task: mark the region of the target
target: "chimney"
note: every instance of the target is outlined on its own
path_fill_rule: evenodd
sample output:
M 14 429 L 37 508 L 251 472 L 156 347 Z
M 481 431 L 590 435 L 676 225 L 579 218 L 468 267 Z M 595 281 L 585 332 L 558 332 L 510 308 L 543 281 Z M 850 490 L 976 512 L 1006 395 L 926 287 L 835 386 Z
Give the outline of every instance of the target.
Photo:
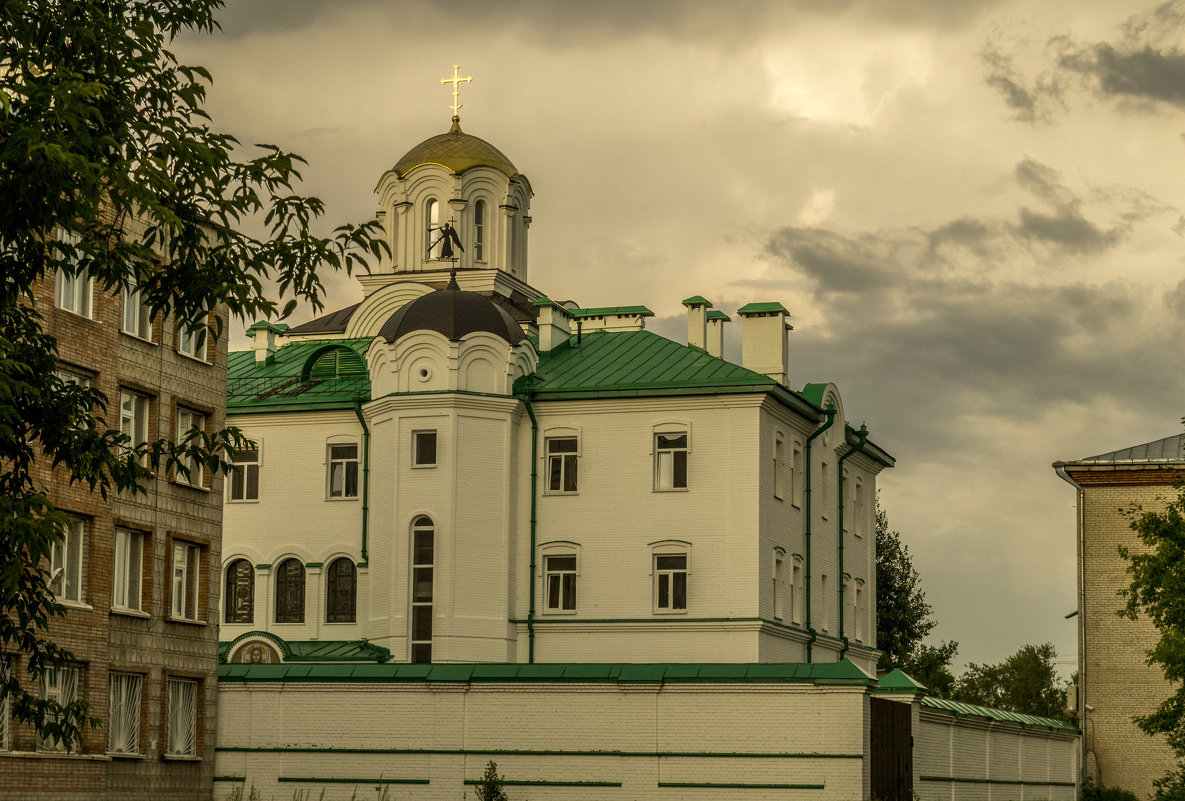
M 723 344 L 724 324 L 732 320 L 728 315 L 721 311 L 713 310 L 708 312 L 706 316 L 707 330 L 707 336 L 706 349 L 709 355 L 719 358 L 723 358 Z
M 549 351 L 568 341 L 571 333 L 571 317 L 568 310 L 545 297 L 542 297 L 533 304 L 538 310 L 538 318 L 537 322 L 539 343 L 539 349 L 541 353 Z
M 778 302 L 749 303 L 736 311 L 742 318 L 742 363 L 745 368 L 768 376 L 784 386 L 788 381 L 788 358 L 787 337 L 789 312 Z
M 713 305 L 706 298 L 696 295 L 683 300 L 682 304 L 687 307 L 688 321 L 688 345 L 706 351 L 706 320 L 707 310 Z
M 263 363 L 269 361 L 274 355 L 278 348 L 276 337 L 283 334 L 289 327 L 284 324 L 273 324 L 267 321 L 257 321 L 245 331 L 252 339 L 252 346 L 256 356 L 257 363 Z

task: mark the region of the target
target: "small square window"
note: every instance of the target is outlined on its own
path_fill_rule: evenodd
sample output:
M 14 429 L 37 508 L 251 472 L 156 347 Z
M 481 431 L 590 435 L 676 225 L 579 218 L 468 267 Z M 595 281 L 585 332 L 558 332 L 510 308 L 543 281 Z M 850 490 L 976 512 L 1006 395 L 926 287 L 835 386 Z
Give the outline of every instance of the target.
M 328 449 L 328 497 L 333 498 L 358 498 L 358 473 L 359 464 L 357 443 L 346 445 L 330 445 Z
M 413 432 L 413 467 L 435 467 L 437 463 L 437 433 L 434 429 L 430 431 L 419 431 Z
M 576 437 L 556 437 L 546 439 L 547 477 L 547 492 L 556 494 L 569 493 L 576 493 L 578 488 L 578 441 Z

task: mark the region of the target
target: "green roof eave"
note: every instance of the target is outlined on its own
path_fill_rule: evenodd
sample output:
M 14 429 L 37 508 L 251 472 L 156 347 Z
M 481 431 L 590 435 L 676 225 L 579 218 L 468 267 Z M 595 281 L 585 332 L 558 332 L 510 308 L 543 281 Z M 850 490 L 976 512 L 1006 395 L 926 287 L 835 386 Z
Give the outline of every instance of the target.
M 219 682 L 332 682 L 401 683 L 446 682 L 459 683 L 549 683 L 672 684 L 794 683 L 830 686 L 871 687 L 877 681 L 847 659 L 836 663 L 473 663 L 466 664 L 358 663 L 286 663 L 275 665 L 221 664 L 219 668 Z
M 653 317 L 655 313 L 645 306 L 619 306 L 617 307 L 604 307 L 567 310 L 571 316 L 578 319 L 590 317 L 607 316 L 626 316 Z
M 737 313 L 743 316 L 753 314 L 769 313 L 778 312 L 789 314 L 789 311 L 779 302 L 759 302 L 757 303 L 750 303 L 738 309 Z
M 682 305 L 689 306 L 704 306 L 711 307 L 713 304 L 701 295 L 696 295 L 685 299 L 682 301 Z
M 280 403 L 272 404 L 228 402 L 226 409 L 227 415 L 260 414 L 286 412 L 304 412 L 353 409 L 357 402 L 365 403 L 371 400 L 369 396 L 353 399 L 342 398 L 318 401 Z
M 828 385 L 827 383 L 807 383 L 804 387 L 800 394 L 817 407 L 822 408 L 825 390 Z
M 717 310 L 708 310 L 706 318 L 709 321 L 731 321 L 731 318 L 724 312 Z
M 1076 733 L 1081 732 L 1076 725 L 1060 720 L 1031 715 L 944 699 L 926 696 L 921 699 L 922 706 L 949 712 L 957 716 L 972 716 L 998 722 L 1009 722 L 1024 726 L 1033 726 Z
M 925 694 L 928 689 L 897 667 L 878 679 L 877 693 L 906 693 Z
M 870 440 L 866 440 L 865 444 L 860 452 L 865 454 L 889 468 L 895 467 L 895 458 L 890 455 Z M 845 441 L 851 445 L 855 445 L 859 443 L 859 436 L 856 430 L 849 426 L 845 425 Z

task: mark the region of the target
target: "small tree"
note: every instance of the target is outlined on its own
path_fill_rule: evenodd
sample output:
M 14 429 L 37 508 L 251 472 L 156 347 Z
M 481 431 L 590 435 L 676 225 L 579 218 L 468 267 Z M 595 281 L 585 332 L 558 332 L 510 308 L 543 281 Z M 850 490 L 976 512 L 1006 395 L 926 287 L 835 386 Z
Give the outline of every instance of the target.
M 480 783 L 477 787 L 477 801 L 509 801 L 503 789 L 504 777 L 499 776 L 496 763 L 490 759 Z
M 1142 613 L 1156 626 L 1160 636 L 1153 648 L 1147 652 L 1148 664 L 1160 666 L 1174 691 L 1156 710 L 1134 719 L 1137 725 L 1149 735 L 1163 735 L 1177 757 L 1178 763 L 1168 774 L 1154 781 L 1155 791 L 1152 801 L 1182 801 L 1185 797 L 1185 683 L 1185 587 L 1185 484 L 1177 483 L 1177 496 L 1169 501 L 1163 511 L 1146 511 L 1136 505 L 1129 509 L 1130 525 L 1146 550 L 1140 554 L 1121 546 L 1119 552 L 1129 563 L 1130 587 L 1120 593 L 1127 601 L 1120 614 L 1134 620 Z
M 957 682 L 952 696 L 955 700 L 1027 714 L 1069 721 L 1074 717 L 1066 708 L 1067 691 L 1057 675 L 1054 663 L 1057 653 L 1051 642 L 1038 645 L 1026 645 L 999 664 L 970 665 Z

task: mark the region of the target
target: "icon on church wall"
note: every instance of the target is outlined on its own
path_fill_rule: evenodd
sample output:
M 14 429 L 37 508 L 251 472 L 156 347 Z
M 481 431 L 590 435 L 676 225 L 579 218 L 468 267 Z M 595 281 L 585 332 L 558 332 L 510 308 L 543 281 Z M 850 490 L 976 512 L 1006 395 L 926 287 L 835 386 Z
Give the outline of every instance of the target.
M 274 648 L 265 643 L 257 641 L 246 643 L 239 647 L 229 661 L 233 663 L 246 664 L 275 664 L 281 661 L 279 654 Z

